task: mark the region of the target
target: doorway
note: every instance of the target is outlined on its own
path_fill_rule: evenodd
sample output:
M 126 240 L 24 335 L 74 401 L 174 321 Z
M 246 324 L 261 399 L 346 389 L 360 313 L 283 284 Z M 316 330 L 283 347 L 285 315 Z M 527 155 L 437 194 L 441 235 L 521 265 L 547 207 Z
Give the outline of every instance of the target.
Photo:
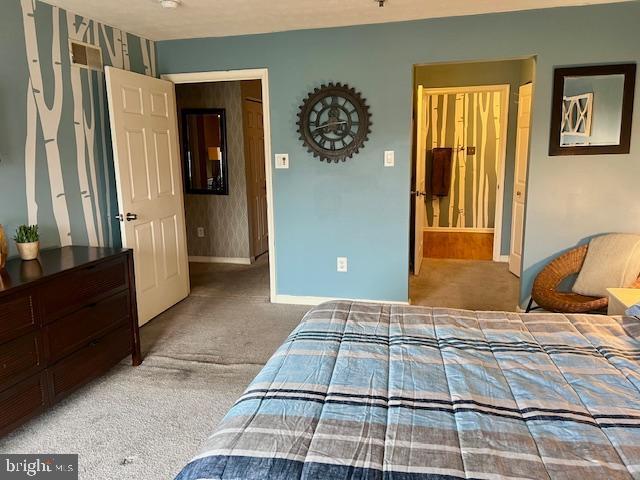
M 412 176 L 412 206 L 410 272 L 410 297 L 413 304 L 476 309 L 514 310 L 518 302 L 519 279 L 510 272 L 508 263 L 514 242 L 522 241 L 523 215 L 514 223 L 516 191 L 524 206 L 523 185 L 516 180 L 526 180 L 526 163 L 521 154 L 528 158 L 528 142 L 522 141 L 529 131 L 519 128 L 518 120 L 531 113 L 530 102 L 526 113 L 519 114 L 521 87 L 528 84 L 531 93 L 535 66 L 533 59 L 429 65 L 414 66 L 414 158 Z M 516 212 L 525 212 L 523 207 Z
M 272 302 L 275 294 L 275 255 L 274 251 L 270 153 L 268 79 L 266 69 L 166 75 L 162 77 L 176 84 L 176 93 L 183 171 L 185 179 L 185 206 L 188 250 L 193 282 L 192 287 L 195 295 L 201 282 L 205 288 L 214 288 L 218 279 L 207 279 L 207 272 L 221 277 L 230 272 L 255 280 L 255 291 L 268 291 Z

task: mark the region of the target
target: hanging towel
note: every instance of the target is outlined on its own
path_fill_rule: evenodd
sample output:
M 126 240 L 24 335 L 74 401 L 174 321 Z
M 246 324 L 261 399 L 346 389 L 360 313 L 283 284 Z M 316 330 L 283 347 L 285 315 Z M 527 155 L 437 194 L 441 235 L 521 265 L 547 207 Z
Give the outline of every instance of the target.
M 430 191 L 432 195 L 443 197 L 449 196 L 452 172 L 452 148 L 434 148 L 432 151 L 432 155 L 430 183 Z

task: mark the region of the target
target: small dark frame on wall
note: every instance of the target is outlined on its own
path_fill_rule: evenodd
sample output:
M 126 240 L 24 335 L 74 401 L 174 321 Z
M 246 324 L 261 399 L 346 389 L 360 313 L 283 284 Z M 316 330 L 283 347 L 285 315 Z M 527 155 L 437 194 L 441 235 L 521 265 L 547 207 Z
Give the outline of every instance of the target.
M 628 154 L 630 150 L 636 71 L 636 64 L 617 64 L 562 68 L 555 68 L 549 150 L 549 156 L 573 155 Z
M 181 114 L 182 147 L 184 170 L 185 193 L 192 194 L 228 195 L 229 191 L 226 118 L 225 109 L 217 108 L 193 108 L 189 109 L 182 109 Z

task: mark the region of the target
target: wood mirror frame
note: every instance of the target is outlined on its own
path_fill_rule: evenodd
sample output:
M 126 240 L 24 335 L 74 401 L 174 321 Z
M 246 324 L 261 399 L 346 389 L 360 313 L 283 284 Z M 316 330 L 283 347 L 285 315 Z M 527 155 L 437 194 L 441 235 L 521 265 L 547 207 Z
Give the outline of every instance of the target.
M 630 150 L 633 108 L 635 88 L 636 64 L 625 64 L 588 66 L 579 67 L 557 68 L 554 72 L 554 82 L 552 100 L 552 112 L 550 129 L 549 156 L 569 155 L 629 154 Z M 620 142 L 615 145 L 585 145 L 561 146 L 561 132 L 565 78 L 572 77 L 605 76 L 608 75 L 624 75 L 620 137 Z

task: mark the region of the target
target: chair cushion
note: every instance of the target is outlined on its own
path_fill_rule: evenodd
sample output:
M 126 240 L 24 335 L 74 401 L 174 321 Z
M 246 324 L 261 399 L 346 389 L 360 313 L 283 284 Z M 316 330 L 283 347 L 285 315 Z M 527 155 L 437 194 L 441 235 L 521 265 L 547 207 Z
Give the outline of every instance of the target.
M 609 234 L 594 238 L 590 241 L 588 251 L 581 270 L 572 289 L 573 292 L 583 295 L 597 297 L 607 297 L 607 288 L 620 288 L 632 286 L 640 274 L 640 235 L 630 234 Z

